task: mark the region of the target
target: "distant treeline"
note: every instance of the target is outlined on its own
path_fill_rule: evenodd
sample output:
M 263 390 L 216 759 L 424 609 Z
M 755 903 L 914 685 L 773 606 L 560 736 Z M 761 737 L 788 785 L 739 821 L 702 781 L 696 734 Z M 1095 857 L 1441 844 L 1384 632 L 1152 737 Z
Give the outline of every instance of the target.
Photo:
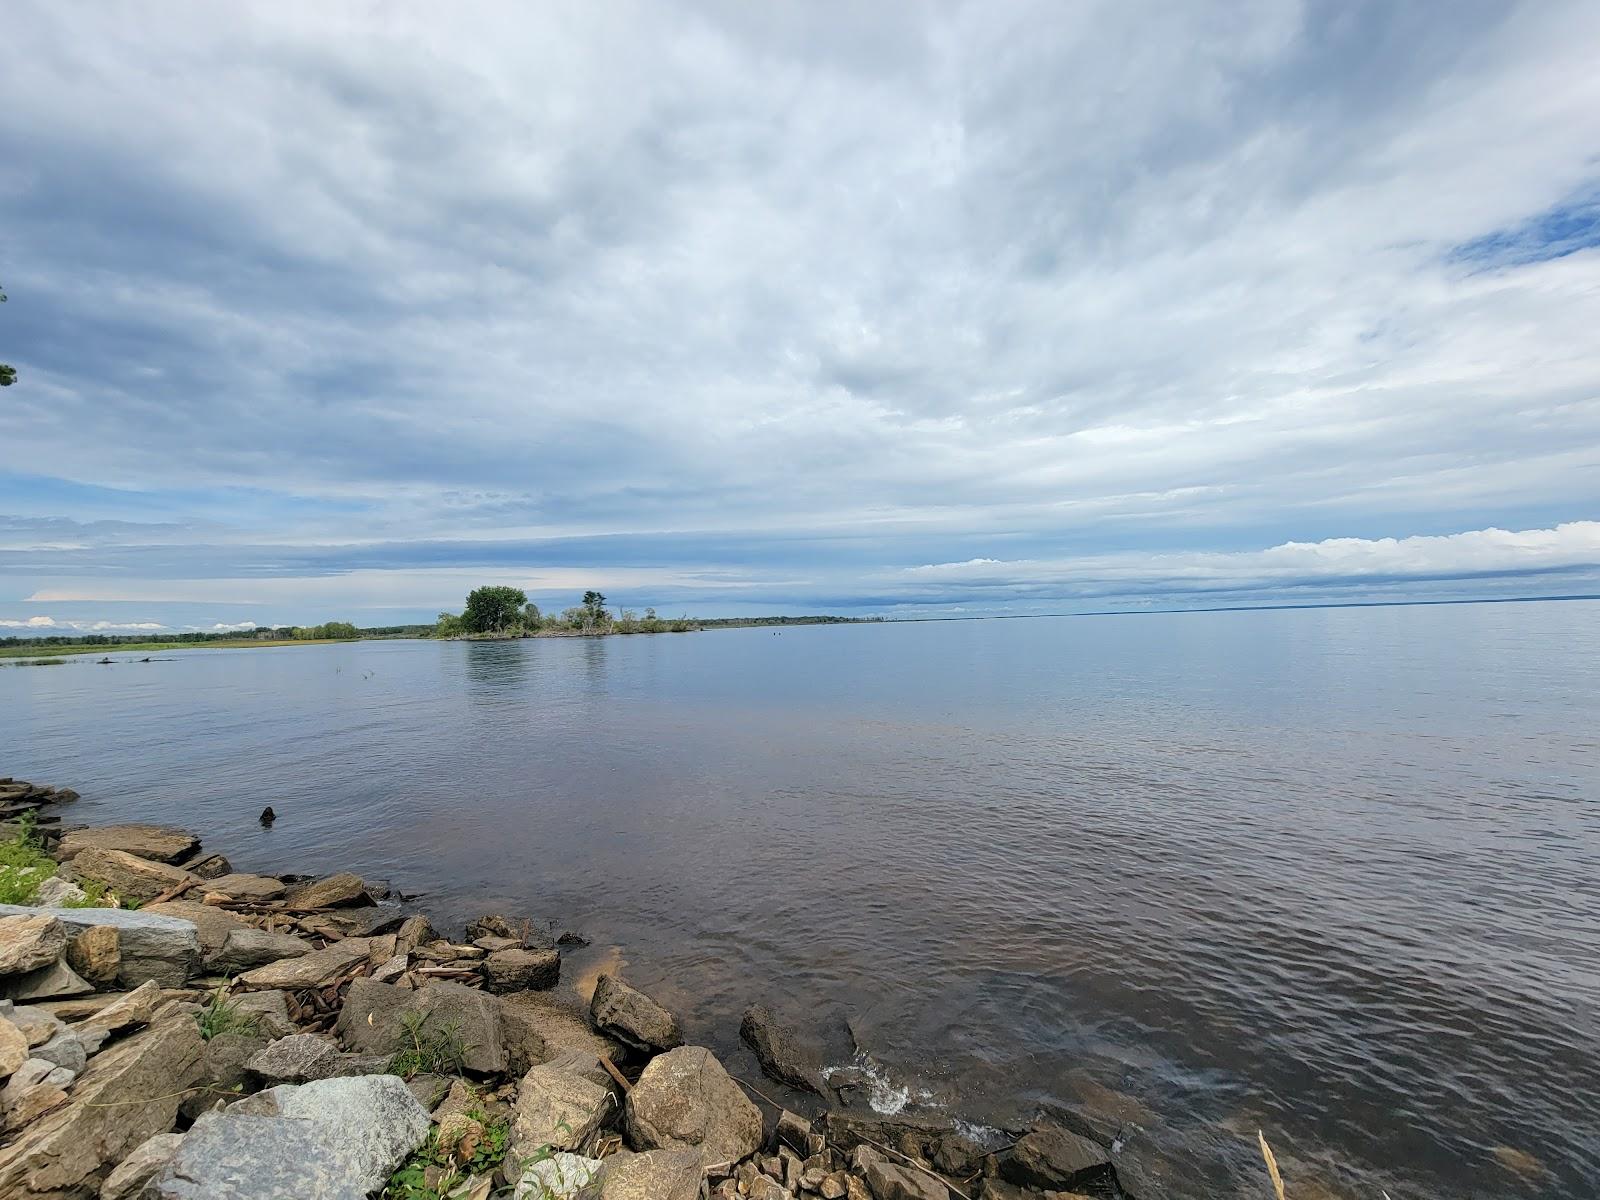
M 203 632 L 60 635 L 30 637 L 8 636 L 0 638 L 0 647 L 29 646 L 118 646 L 127 645 L 198 644 L 222 642 L 343 640 L 390 637 L 420 637 L 429 635 L 434 627 L 426 625 L 406 625 L 360 628 L 348 622 L 330 622 L 322 625 L 303 627 L 258 627 L 251 629 Z

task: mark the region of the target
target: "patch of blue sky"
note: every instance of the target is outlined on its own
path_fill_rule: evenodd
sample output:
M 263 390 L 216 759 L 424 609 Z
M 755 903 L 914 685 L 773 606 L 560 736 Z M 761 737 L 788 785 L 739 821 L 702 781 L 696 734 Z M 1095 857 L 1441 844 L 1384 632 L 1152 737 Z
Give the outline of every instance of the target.
M 1560 203 L 1519 223 L 1464 242 L 1450 252 L 1449 259 L 1485 270 L 1502 269 L 1553 260 L 1600 246 L 1600 183 L 1594 183 Z

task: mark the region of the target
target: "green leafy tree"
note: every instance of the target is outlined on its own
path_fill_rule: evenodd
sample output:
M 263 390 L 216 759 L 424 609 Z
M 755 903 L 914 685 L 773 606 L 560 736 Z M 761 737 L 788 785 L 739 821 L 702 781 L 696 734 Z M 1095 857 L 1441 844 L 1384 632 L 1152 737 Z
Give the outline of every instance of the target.
M 0 363 L 0 387 L 10 386 L 16 381 L 17 375 L 16 370 L 8 364 Z M 0 303 L 5 302 L 7 298 L 4 292 L 0 289 Z
M 541 614 L 537 604 L 530 602 L 524 605 L 522 616 L 522 623 L 524 628 L 529 631 L 535 631 L 540 627 L 541 619 Z
M 604 606 L 606 601 L 604 594 L 594 590 L 588 590 L 583 594 L 582 607 L 585 613 L 584 626 L 591 629 L 604 625 L 610 618 Z
M 467 596 L 466 607 L 461 619 L 464 627 L 468 633 L 500 633 L 517 626 L 527 601 L 526 594 L 520 589 L 507 586 L 485 586 L 473 590 Z

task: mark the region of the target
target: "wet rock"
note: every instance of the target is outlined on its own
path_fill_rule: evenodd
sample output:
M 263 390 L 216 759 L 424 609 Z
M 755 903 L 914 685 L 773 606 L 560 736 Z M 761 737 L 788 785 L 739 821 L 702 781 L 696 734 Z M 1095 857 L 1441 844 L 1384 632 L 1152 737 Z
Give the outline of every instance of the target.
M 1111 1159 L 1119 1185 L 1125 1194 L 1138 1200 L 1203 1200 L 1224 1193 L 1228 1182 L 1215 1160 L 1202 1161 L 1197 1156 L 1180 1154 L 1172 1148 L 1172 1137 L 1159 1137 L 1146 1130 L 1132 1129 L 1122 1136 L 1111 1151 Z
M 489 953 L 484 960 L 482 968 L 490 990 L 500 993 L 529 990 L 542 990 L 554 987 L 559 978 L 560 956 L 556 950 L 532 950 L 517 948 L 510 948 Z
M 155 1177 L 153 1189 L 156 1200 L 323 1200 L 366 1200 L 426 1136 L 429 1118 L 399 1078 L 386 1074 L 274 1087 L 224 1111 L 204 1113 L 180 1144 L 170 1162 Z
M 206 891 L 220 893 L 236 900 L 266 902 L 281 898 L 287 893 L 286 885 L 280 880 L 270 877 L 245 873 L 226 873 L 211 879 L 205 886 Z
M 0 1150 L 0 1195 L 10 1200 L 91 1195 L 106 1172 L 152 1135 L 170 1130 L 177 1112 L 180 1094 L 199 1077 L 203 1044 L 194 1020 L 182 1017 L 154 1026 L 100 1052 L 76 1081 L 69 1103 L 32 1122 L 13 1143 Z
M 611 1090 L 579 1074 L 550 1065 L 532 1067 L 519 1082 L 511 1133 L 512 1151 L 527 1160 L 545 1147 L 557 1150 L 573 1150 L 584 1144 L 614 1110 Z
M 696 1151 L 660 1149 L 642 1153 L 623 1153 L 607 1158 L 599 1177 L 598 1200 L 695 1200 L 699 1196 L 702 1173 L 701 1155 Z
M 952 1131 L 932 1140 L 929 1157 L 933 1166 L 946 1175 L 965 1177 L 977 1172 L 986 1154 L 985 1149 L 972 1139 Z
M 765 1005 L 754 1005 L 745 1011 L 740 1030 L 741 1037 L 754 1051 L 764 1072 L 773 1078 L 790 1086 L 820 1095 L 825 1094 L 821 1071 L 823 1065 L 821 1049 L 782 1021 Z
M 598 976 L 590 1007 L 591 1018 L 598 1029 L 635 1048 L 647 1051 L 659 1051 L 675 1048 L 683 1043 L 681 1030 L 675 1017 L 647 995 L 613 976 L 605 973 Z
M 373 903 L 366 884 L 359 876 L 349 873 L 340 873 L 335 875 L 294 887 L 287 893 L 286 900 L 289 907 L 300 909 L 334 908 L 361 905 L 369 905 Z
M 518 1181 L 511 1200 L 578 1200 L 584 1189 L 601 1169 L 602 1161 L 564 1152 L 558 1152 L 543 1160 L 528 1165 Z
M 228 858 L 220 854 L 201 855 L 197 853 L 183 860 L 179 860 L 176 864 L 205 880 L 209 881 L 229 874 L 233 870 Z
M 874 1200 L 947 1200 L 949 1191 L 942 1183 L 925 1173 L 892 1162 L 884 1156 L 863 1146 L 858 1152 L 858 1163 Z
M 242 973 L 236 982 L 248 989 L 294 990 L 326 987 L 336 982 L 356 966 L 367 961 L 368 947 L 365 939 L 349 938 L 303 955 L 274 962 Z
M 152 901 L 179 885 L 192 881 L 198 881 L 198 877 L 181 868 L 138 857 L 120 850 L 85 848 L 72 861 L 72 868 L 76 878 L 91 880 L 104 884 L 119 896 L 144 901 Z
M 346 1047 L 367 1053 L 391 1053 L 401 1048 L 407 1035 L 404 1020 L 409 1014 L 422 1013 L 422 1031 L 429 1032 L 453 1026 L 464 1048 L 464 1066 L 478 1074 L 499 1074 L 507 1070 L 507 1053 L 502 1037 L 500 1013 L 494 997 L 454 982 L 437 982 L 413 991 L 359 977 L 351 981 L 335 1030 Z
M 1057 1126 L 1040 1126 L 1022 1137 L 1001 1161 L 1000 1174 L 1007 1181 L 1044 1190 L 1069 1190 L 1105 1174 L 1112 1164 L 1107 1149 L 1091 1139 Z
M 83 978 L 97 988 L 111 987 L 116 983 L 121 967 L 120 939 L 117 927 L 110 925 L 96 925 L 78 932 L 69 942 L 66 954 L 67 964 Z
M 701 1047 L 680 1047 L 652 1059 L 629 1094 L 625 1109 L 625 1128 L 631 1144 L 640 1149 L 697 1149 L 706 1165 L 735 1162 L 756 1150 L 762 1142 L 761 1114 L 708 1049 Z
M 36 970 L 0 979 L 0 996 L 15 1001 L 42 1000 L 85 994 L 94 991 L 93 987 L 76 974 L 64 961 L 58 961 Z
M 146 824 L 126 824 L 69 831 L 62 836 L 56 854 L 61 861 L 71 861 L 87 849 L 116 851 L 159 863 L 172 864 L 193 854 L 199 847 L 199 839 L 186 831 L 170 827 Z
M 206 969 L 214 974 L 233 975 L 285 959 L 300 957 L 312 952 L 314 948 L 307 940 L 287 934 L 270 932 L 258 928 L 245 926 L 230 931 L 222 947 L 205 960 Z
M 196 922 L 165 911 L 170 905 L 163 904 L 140 910 L 90 908 L 86 909 L 54 908 L 45 911 L 66 926 L 70 935 L 95 926 L 112 926 L 117 929 L 120 965 L 116 982 L 131 989 L 152 978 L 165 987 L 182 987 L 200 968 L 200 939 Z M 8 905 L 0 905 L 0 914 L 37 912 Z
M 139 1200 L 145 1184 L 169 1162 L 183 1135 L 176 1133 L 165 1133 L 152 1136 L 132 1151 L 106 1178 L 99 1191 L 99 1200 Z

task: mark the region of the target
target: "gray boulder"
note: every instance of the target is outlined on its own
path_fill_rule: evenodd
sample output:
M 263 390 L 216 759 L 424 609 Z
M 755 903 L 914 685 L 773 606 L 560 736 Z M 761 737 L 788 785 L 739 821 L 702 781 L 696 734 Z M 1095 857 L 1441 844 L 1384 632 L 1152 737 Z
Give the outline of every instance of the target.
M 340 1040 L 349 1049 L 371 1054 L 388 1054 L 402 1048 L 408 1035 L 404 1022 L 410 1014 L 420 1014 L 424 1033 L 453 1027 L 462 1044 L 465 1069 L 480 1074 L 497 1074 L 507 1071 L 508 1057 L 503 1039 L 500 1014 L 495 998 L 455 982 L 435 982 L 413 992 L 359 976 L 350 983 L 335 1029 Z
M 275 990 L 243 993 L 229 997 L 236 1011 L 242 1016 L 253 1018 L 260 1033 L 268 1038 L 275 1039 L 289 1036 L 299 1031 L 289 1015 L 287 992 Z
M 638 1149 L 698 1149 L 706 1166 L 735 1162 L 759 1148 L 763 1134 L 761 1114 L 707 1048 L 682 1046 L 657 1057 L 648 1064 L 626 1100 L 625 1129 L 631 1144 Z
M 200 969 L 200 938 L 195 922 L 152 911 L 96 908 L 82 909 L 60 908 L 32 909 L 0 904 L 0 914 L 46 914 L 66 925 L 70 936 L 99 925 L 117 928 L 119 963 L 117 981 L 122 987 L 133 988 L 148 980 L 154 980 L 163 987 L 180 988 Z
M 307 940 L 288 934 L 271 932 L 250 926 L 244 926 L 230 931 L 222 947 L 204 960 L 206 968 L 210 973 L 232 975 L 284 959 L 300 957 L 316 949 Z
M 40 884 L 35 894 L 35 903 L 40 906 L 60 906 L 69 902 L 80 903 L 87 901 L 87 893 L 73 881 L 57 875 L 46 879 Z
M 270 1083 L 304 1083 L 333 1077 L 338 1074 L 339 1048 L 334 1042 L 314 1034 L 298 1033 L 271 1042 L 244 1063 L 247 1069 Z
M 642 1153 L 620 1153 L 607 1158 L 599 1177 L 598 1200 L 695 1200 L 699 1197 L 702 1174 L 701 1155 L 693 1150 L 656 1150 Z
M 661 1051 L 678 1047 L 683 1041 L 681 1030 L 675 1017 L 647 995 L 611 975 L 602 973 L 598 977 L 590 1008 L 591 1017 L 597 1029 L 641 1050 Z
M 614 1110 L 614 1097 L 609 1087 L 555 1064 L 532 1067 L 520 1080 L 511 1133 L 512 1152 L 523 1160 L 531 1159 L 542 1150 L 574 1150 L 582 1146 Z
M 68 936 L 67 927 L 47 913 L 20 913 L 0 917 L 0 976 L 8 977 L 33 973 L 54 964 L 66 950 Z
M 560 953 L 555 950 L 534 950 L 517 947 L 511 947 L 490 952 L 483 961 L 482 968 L 488 987 L 495 992 L 507 992 L 550 989 L 558 982 L 560 969 Z
M 823 1062 L 821 1050 L 784 1022 L 764 1005 L 755 1005 L 747 1009 L 742 1020 L 740 1032 L 742 1038 L 753 1050 L 764 1072 L 771 1077 L 790 1086 L 820 1095 L 825 1095 L 822 1073 Z
M 336 1200 L 366 1200 L 425 1137 L 429 1127 L 428 1116 L 397 1076 L 373 1075 L 274 1087 L 223 1111 L 204 1114 L 185 1137 L 168 1165 L 154 1179 L 154 1195 L 160 1200 Z

